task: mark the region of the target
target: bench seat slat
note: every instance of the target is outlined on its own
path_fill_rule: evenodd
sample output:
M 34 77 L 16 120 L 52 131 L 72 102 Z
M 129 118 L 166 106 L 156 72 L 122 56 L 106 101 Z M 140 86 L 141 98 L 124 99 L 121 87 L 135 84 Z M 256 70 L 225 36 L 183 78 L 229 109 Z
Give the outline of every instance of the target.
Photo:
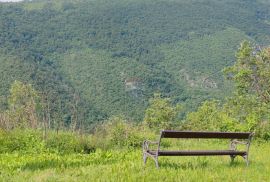
M 212 138 L 219 139 L 217 138 L 224 139 L 247 139 L 250 137 L 251 133 L 249 132 L 201 132 L 183 131 L 164 130 L 163 130 L 161 134 L 162 136 L 160 137 L 165 138 L 210 138 L 208 139 Z
M 218 155 L 238 155 L 243 156 L 247 154 L 247 152 L 246 151 L 242 151 L 226 150 L 189 150 L 191 151 L 185 150 L 187 151 L 159 151 L 158 154 L 160 156 L 201 156 Z M 156 151 L 154 150 L 149 150 L 146 152 L 152 155 L 156 155 Z

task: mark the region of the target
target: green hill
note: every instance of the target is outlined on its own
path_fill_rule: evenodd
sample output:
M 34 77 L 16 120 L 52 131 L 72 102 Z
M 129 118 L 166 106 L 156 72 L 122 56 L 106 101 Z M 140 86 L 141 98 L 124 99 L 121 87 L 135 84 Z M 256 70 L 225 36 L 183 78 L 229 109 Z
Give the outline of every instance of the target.
M 226 66 L 232 64 L 236 48 L 242 40 L 248 39 L 258 44 L 264 45 L 270 43 L 270 2 L 261 0 L 241 0 L 237 1 L 229 0 L 157 0 L 78 0 L 74 1 L 66 0 L 46 1 L 38 0 L 19 3 L 0 3 L 0 94 L 5 98 L 8 94 L 9 85 L 15 80 L 19 80 L 33 84 L 36 89 L 44 94 L 52 107 L 50 111 L 54 119 L 63 120 L 68 124 L 72 114 L 72 107 L 76 102 L 80 120 L 89 124 L 94 123 L 113 115 L 123 114 L 134 120 L 141 120 L 148 100 L 155 92 L 160 92 L 165 96 L 171 97 L 174 103 L 184 103 L 187 111 L 195 108 L 202 101 L 208 98 L 222 98 L 230 93 L 232 89 L 231 85 L 224 80 L 220 71 Z M 2 108 L 6 107 L 6 100 L 2 99 Z

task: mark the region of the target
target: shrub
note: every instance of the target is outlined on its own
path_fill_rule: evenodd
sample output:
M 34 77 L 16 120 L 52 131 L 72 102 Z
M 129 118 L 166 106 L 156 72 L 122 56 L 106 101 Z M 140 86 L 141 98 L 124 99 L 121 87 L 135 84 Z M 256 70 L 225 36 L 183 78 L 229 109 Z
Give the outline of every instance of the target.
M 94 151 L 95 149 L 91 143 L 90 144 L 90 139 L 85 136 L 79 136 L 70 132 L 63 132 L 63 131 L 58 133 L 52 132 L 50 132 L 46 141 L 45 142 L 47 148 L 51 151 L 58 152 L 63 154 L 78 153 L 89 153 Z
M 147 129 L 142 125 L 137 125 L 127 122 L 123 117 L 119 116 L 116 117 L 113 117 L 108 120 L 104 124 L 97 126 L 96 130 L 93 136 L 93 141 L 98 148 L 106 149 L 115 147 L 120 148 L 124 147 L 131 148 L 141 147 L 142 145 L 143 140 L 153 133 L 154 132 L 146 131 Z M 154 138 L 152 137 L 150 136 L 150 138 Z
M 270 140 L 270 125 L 269 121 L 263 121 L 265 122 L 261 122 L 261 124 L 256 128 L 255 133 L 257 135 L 254 135 L 258 138 L 260 138 L 266 140 Z
M 63 154 L 78 153 L 90 153 L 95 151 L 95 148 L 91 140 L 90 136 L 79 136 L 70 132 L 59 132 L 58 134 L 54 132 L 49 132 L 46 140 L 43 140 L 42 136 L 42 132 L 40 131 L 26 130 L 18 129 L 16 130 L 6 131 L 0 130 L 0 153 L 11 153 L 15 152 L 26 153 L 35 153 L 50 152 L 54 152 Z
M 173 123 L 176 119 L 179 112 L 182 108 L 180 105 L 174 106 L 171 103 L 170 99 L 168 98 L 163 98 L 162 99 L 161 94 L 154 94 L 154 98 L 150 99 L 149 102 L 150 103 L 148 108 L 146 109 L 145 114 L 144 120 L 144 124 L 150 128 L 155 130 L 158 131 L 161 129 L 170 129 Z
M 28 152 L 35 153 L 40 153 L 45 150 L 45 146 L 41 136 L 39 132 L 38 131 L 28 130 L 11 130 L 13 131 L 4 132 L 2 131 L 0 135 L 0 143 L 1 147 L 0 149 L 0 153 L 16 152 L 25 153 L 30 153 Z
M 197 111 L 188 113 L 186 119 L 186 120 L 183 125 L 183 129 L 198 131 L 208 131 L 206 130 L 214 131 L 219 129 L 221 125 L 222 121 L 221 120 L 220 113 L 219 102 L 215 100 L 211 101 L 206 101 L 199 107 Z

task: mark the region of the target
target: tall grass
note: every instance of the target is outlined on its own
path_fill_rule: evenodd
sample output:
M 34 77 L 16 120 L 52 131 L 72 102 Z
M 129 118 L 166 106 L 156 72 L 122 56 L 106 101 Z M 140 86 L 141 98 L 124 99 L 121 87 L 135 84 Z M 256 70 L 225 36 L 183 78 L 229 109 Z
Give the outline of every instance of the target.
M 122 149 L 107 151 L 98 150 L 90 154 L 79 154 L 73 153 L 65 154 L 48 152 L 39 154 L 35 153 L 22 154 L 18 152 L 0 154 L 0 181 L 197 181 L 270 181 L 270 160 L 269 155 L 270 147 L 269 143 L 260 143 L 256 141 L 251 144 L 250 159 L 250 165 L 247 167 L 244 160 L 240 157 L 237 157 L 234 163 L 230 163 L 230 159 L 228 156 L 206 157 L 159 157 L 160 169 L 156 169 L 153 161 L 149 159 L 145 167 L 142 162 L 142 153 L 140 149 Z M 187 140 L 181 140 L 176 142 L 172 142 L 170 148 L 194 148 L 195 144 L 197 148 L 226 148 L 228 144 L 224 141 L 209 141 Z

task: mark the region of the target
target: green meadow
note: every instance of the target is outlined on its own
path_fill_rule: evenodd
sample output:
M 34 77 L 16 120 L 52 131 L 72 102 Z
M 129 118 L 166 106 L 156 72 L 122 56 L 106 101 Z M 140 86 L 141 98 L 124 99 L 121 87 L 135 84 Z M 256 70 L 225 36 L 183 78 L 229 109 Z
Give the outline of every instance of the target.
M 8 153 L 0 154 L 0 181 L 244 181 L 270 181 L 270 160 L 269 155 L 270 147 L 269 143 L 253 141 L 250 150 L 250 165 L 246 166 L 245 160 L 238 156 L 232 164 L 229 156 L 206 157 L 159 157 L 160 168 L 158 170 L 155 166 L 153 160 L 149 159 L 144 167 L 142 159 L 142 152 L 139 148 L 135 149 L 121 149 L 105 151 L 99 150 L 89 154 L 64 154 L 48 152 L 34 153 Z M 227 141 L 190 140 L 182 139 L 169 144 L 174 148 L 191 149 L 196 145 L 196 148 L 213 149 L 225 148 L 229 146 Z

